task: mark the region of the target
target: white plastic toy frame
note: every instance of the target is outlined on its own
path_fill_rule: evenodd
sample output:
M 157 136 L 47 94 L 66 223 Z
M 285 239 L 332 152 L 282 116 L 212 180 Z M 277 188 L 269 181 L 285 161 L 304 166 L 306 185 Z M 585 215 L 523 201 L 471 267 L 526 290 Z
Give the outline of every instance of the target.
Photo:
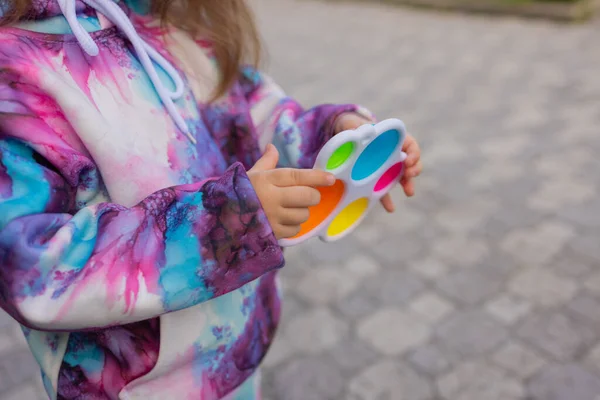
M 401 150 L 406 136 L 406 131 L 404 123 L 397 119 L 388 119 L 374 125 L 368 124 L 355 129 L 341 132 L 328 141 L 318 154 L 313 168 L 327 171 L 335 175 L 337 179 L 343 181 L 345 188 L 344 193 L 334 210 L 320 223 L 312 230 L 299 237 L 279 240 L 280 246 L 285 247 L 296 245 L 316 236 L 325 242 L 331 242 L 341 239 L 351 233 L 364 219 L 368 215 L 372 208 L 378 204 L 380 199 L 392 189 L 399 180 L 405 169 L 403 164 L 400 174 L 385 187 L 375 192 L 375 185 L 388 169 L 396 164 L 404 162 L 407 155 Z M 389 154 L 387 159 L 372 173 L 363 179 L 357 180 L 352 179 L 352 171 L 356 162 L 365 149 L 377 138 L 390 130 L 398 131 L 399 137 L 396 146 Z M 331 236 L 327 233 L 329 227 L 336 216 L 349 205 L 361 198 L 367 198 L 369 202 L 367 207 L 359 218 L 345 230 L 337 235 Z M 327 163 L 337 149 L 348 142 L 354 142 L 354 148 L 352 153 L 338 168 L 327 170 Z

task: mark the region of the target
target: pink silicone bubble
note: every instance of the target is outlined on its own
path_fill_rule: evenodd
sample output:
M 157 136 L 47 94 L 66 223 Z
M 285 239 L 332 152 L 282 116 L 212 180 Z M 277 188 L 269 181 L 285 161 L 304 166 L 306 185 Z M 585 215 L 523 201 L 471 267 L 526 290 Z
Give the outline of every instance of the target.
M 380 178 L 376 184 L 374 190 L 376 192 L 383 190 L 389 186 L 396 181 L 402 172 L 403 163 L 401 162 L 394 165 L 387 170 Z

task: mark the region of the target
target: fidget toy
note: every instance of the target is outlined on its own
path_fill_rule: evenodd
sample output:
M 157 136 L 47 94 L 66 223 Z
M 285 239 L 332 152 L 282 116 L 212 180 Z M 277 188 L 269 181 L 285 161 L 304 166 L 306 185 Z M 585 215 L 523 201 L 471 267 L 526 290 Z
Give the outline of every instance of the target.
M 284 247 L 295 245 L 317 236 L 323 241 L 328 242 L 339 240 L 353 231 L 379 201 L 398 181 L 403 172 L 406 153 L 402 152 L 402 147 L 406 134 L 404 123 L 397 119 L 389 119 L 373 125 L 364 125 L 355 130 L 344 131 L 336 135 L 326 143 L 317 156 L 314 168 L 330 172 L 337 178 L 334 186 L 318 188 L 321 194 L 321 200 L 319 204 L 309 209 L 310 217 L 301 227 L 300 233 L 294 237 L 280 240 L 279 244 Z

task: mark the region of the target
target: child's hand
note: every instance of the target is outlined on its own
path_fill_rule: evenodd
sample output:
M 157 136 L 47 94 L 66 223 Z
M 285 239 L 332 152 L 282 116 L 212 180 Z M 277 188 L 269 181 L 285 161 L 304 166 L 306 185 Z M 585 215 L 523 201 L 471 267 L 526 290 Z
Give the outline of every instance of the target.
M 405 170 L 400 182 L 406 195 L 410 197 L 414 195 L 415 191 L 413 179 L 421 173 L 422 167 L 422 163 L 420 159 L 420 148 L 416 140 L 411 135 L 407 135 L 403 144 L 402 150 L 408 155 L 404 163 Z M 372 121 L 366 119 L 355 113 L 342 114 L 337 120 L 335 130 L 337 134 L 342 131 L 355 129 L 367 123 L 372 123 Z M 386 194 L 380 201 L 387 212 L 392 212 L 396 209 L 390 195 Z
M 308 207 L 317 205 L 320 201 L 320 192 L 314 187 L 325 186 L 332 186 L 335 182 L 335 177 L 331 174 L 322 171 L 309 169 L 305 170 L 285 168 L 275 169 L 278 161 L 278 152 L 273 145 L 269 145 L 264 155 L 248 172 L 249 177 L 277 239 L 293 237 L 300 232 L 300 225 L 308 220 L 309 216 Z

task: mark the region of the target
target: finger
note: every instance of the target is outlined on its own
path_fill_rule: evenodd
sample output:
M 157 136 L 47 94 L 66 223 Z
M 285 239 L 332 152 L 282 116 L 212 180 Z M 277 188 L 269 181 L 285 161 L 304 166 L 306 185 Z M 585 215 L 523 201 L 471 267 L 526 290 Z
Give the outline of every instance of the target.
M 271 182 L 277 186 L 281 187 L 300 186 L 320 187 L 325 186 L 332 186 L 335 182 L 335 177 L 331 174 L 324 171 L 313 169 L 297 169 L 285 168 L 277 170 L 273 173 Z
M 389 194 L 386 194 L 385 196 L 380 199 L 382 205 L 387 212 L 391 213 L 395 211 L 395 206 L 391 197 Z
M 411 197 L 415 194 L 414 181 L 411 179 L 402 179 L 401 184 L 406 195 L 406 196 Z
M 310 215 L 308 208 L 286 208 L 281 210 L 281 214 L 279 220 L 281 225 L 288 226 L 298 226 L 306 222 Z
M 276 238 L 279 239 L 291 238 L 295 236 L 300 232 L 301 228 L 299 225 L 295 226 L 294 226 L 277 225 L 274 229 L 275 235 L 276 233 Z
M 278 151 L 274 145 L 268 144 L 266 149 L 263 155 L 254 165 L 249 172 L 265 171 L 270 170 L 276 168 L 279 157 Z
M 290 187 L 281 188 L 281 205 L 285 208 L 305 208 L 317 205 L 321 199 L 321 195 L 318 190 L 307 186 L 294 186 Z
M 404 142 L 403 146 L 403 150 L 407 155 L 405 162 L 406 167 L 410 167 L 414 165 L 420 158 L 421 153 L 419 144 L 417 142 L 413 137 L 409 135 Z
M 421 161 L 420 161 L 415 165 L 407 169 L 404 175 L 408 178 L 413 178 L 418 176 L 421 174 L 423 166 Z

